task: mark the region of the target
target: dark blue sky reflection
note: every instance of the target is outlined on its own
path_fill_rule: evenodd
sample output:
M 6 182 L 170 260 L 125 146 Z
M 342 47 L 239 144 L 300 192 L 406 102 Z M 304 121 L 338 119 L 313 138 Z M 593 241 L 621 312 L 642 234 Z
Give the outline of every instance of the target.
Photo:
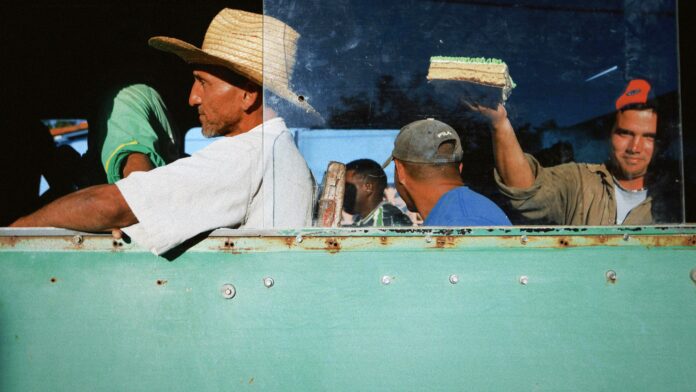
M 263 7 L 266 13 L 286 21 L 302 34 L 298 54 L 298 62 L 293 81 L 298 91 L 306 96 L 328 121 L 337 113 L 347 110 L 345 98 L 351 97 L 375 103 L 379 100 L 377 83 L 385 76 L 392 77 L 390 86 L 400 89 L 417 101 L 433 95 L 433 89 L 425 80 L 430 57 L 436 55 L 500 58 L 506 62 L 517 85 L 507 105 L 513 123 L 529 123 L 537 125 L 551 119 L 561 126 L 572 125 L 610 112 L 627 79 L 634 77 L 648 77 L 658 95 L 677 90 L 678 81 L 675 6 L 674 0 L 574 1 L 527 0 L 469 1 L 287 0 L 266 0 Z M 370 116 L 357 119 L 347 128 L 371 128 Z M 289 119 L 293 126 L 309 126 L 308 120 L 300 116 Z M 613 66 L 618 69 L 589 82 L 584 80 Z M 436 100 L 455 100 L 451 97 L 434 96 Z M 439 115 L 425 112 L 416 114 L 423 117 Z M 404 124 L 379 124 L 398 128 Z

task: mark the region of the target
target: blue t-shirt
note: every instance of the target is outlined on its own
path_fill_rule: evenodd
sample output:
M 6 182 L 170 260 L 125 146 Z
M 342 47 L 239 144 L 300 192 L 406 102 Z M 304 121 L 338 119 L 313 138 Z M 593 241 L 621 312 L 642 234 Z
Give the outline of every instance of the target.
M 493 202 L 484 196 L 471 190 L 467 186 L 462 186 L 449 191 L 440 198 L 424 222 L 424 226 L 508 226 L 512 224 L 503 211 Z

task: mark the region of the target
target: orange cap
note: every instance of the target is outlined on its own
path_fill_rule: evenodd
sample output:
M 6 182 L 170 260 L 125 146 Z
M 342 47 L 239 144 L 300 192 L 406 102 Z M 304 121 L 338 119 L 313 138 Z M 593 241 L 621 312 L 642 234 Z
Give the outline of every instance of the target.
M 641 79 L 633 79 L 628 84 L 623 94 L 616 100 L 616 110 L 620 110 L 630 104 L 644 104 L 648 101 L 651 88 L 650 84 L 646 81 Z

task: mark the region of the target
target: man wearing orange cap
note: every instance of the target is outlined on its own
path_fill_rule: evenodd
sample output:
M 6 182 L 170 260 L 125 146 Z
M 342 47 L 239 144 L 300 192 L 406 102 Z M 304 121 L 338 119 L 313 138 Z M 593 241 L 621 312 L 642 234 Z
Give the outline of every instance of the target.
M 654 200 L 645 179 L 649 165 L 654 154 L 658 115 L 650 98 L 650 83 L 638 79 L 630 81 L 626 89 L 616 102 L 616 117 L 610 138 L 610 160 L 603 164 L 569 163 L 547 168 L 541 166 L 535 158 L 522 151 L 504 107 L 500 105 L 494 110 L 478 106 L 471 106 L 491 120 L 493 144 L 496 168 L 495 179 L 501 192 L 509 198 L 511 206 L 525 219 L 525 223 L 567 225 L 643 225 L 660 222 L 660 217 L 653 213 Z
M 233 9 L 224 9 L 212 20 L 200 49 L 188 43 L 170 37 L 154 37 L 148 42 L 152 47 L 175 54 L 192 65 L 194 80 L 188 103 L 197 109 L 204 135 L 211 137 L 222 136 L 195 155 L 149 171 L 118 172 L 129 165 L 129 157 L 138 156 L 159 167 L 147 151 L 127 148 L 144 144 L 138 139 L 122 143 L 105 157 L 105 170 L 118 153 L 125 154 L 113 175 L 127 177 L 110 184 L 86 188 L 62 198 L 30 215 L 19 219 L 12 226 L 44 226 L 61 227 L 85 231 L 101 231 L 120 228 L 136 242 L 158 255 L 199 234 L 219 227 L 252 228 L 302 227 L 311 224 L 314 182 L 306 164 L 281 118 L 264 113 L 263 100 L 264 88 L 308 112 L 315 111 L 308 103 L 293 93 L 289 86 L 289 78 L 294 65 L 298 33 L 281 21 L 267 16 Z M 133 102 L 145 102 L 143 106 L 158 107 L 157 98 L 148 88 L 137 86 L 126 91 L 133 97 Z M 265 59 L 284 59 L 276 63 Z M 264 82 L 264 73 L 270 76 Z

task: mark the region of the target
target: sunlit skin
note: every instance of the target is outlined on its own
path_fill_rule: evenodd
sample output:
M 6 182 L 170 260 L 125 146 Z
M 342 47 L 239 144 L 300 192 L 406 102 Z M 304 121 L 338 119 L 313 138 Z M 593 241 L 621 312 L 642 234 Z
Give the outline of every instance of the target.
M 613 173 L 623 188 L 631 190 L 642 189 L 645 185 L 644 179 L 654 153 L 657 124 L 657 114 L 651 110 L 629 110 L 617 113 L 616 122 L 611 134 L 611 155 Z
M 206 137 L 225 136 L 234 136 L 247 131 L 262 122 L 262 111 L 259 104 L 260 98 L 259 89 L 250 82 L 243 86 L 236 86 L 224 79 L 224 73 L 218 72 L 215 67 L 200 66 L 193 70 L 194 80 L 189 97 L 189 105 L 197 109 L 202 128 L 202 132 Z
M 194 81 L 189 98 L 189 104 L 197 108 L 205 136 L 234 136 L 249 131 L 263 122 L 264 111 L 261 102 L 261 88 L 248 80 L 230 75 L 228 70 L 212 66 L 196 66 L 193 72 Z M 93 186 L 67 195 L 49 204 L 32 214 L 21 218 L 12 223 L 12 227 L 61 227 L 84 231 L 101 231 L 132 225 L 139 222 L 115 184 Z M 133 158 L 128 160 L 127 175 L 132 171 L 143 170 L 145 156 L 131 154 Z M 118 237 L 121 233 L 116 229 L 112 233 Z
M 461 171 L 462 165 L 459 165 L 459 170 L 455 169 L 452 171 L 434 171 L 432 175 L 426 178 L 419 179 L 411 175 L 402 162 L 396 158 L 394 159 L 395 169 L 395 186 L 399 194 L 405 203 L 409 211 L 419 213 L 423 219 L 426 219 L 432 209 L 443 195 L 451 190 L 464 185 L 459 175 Z

